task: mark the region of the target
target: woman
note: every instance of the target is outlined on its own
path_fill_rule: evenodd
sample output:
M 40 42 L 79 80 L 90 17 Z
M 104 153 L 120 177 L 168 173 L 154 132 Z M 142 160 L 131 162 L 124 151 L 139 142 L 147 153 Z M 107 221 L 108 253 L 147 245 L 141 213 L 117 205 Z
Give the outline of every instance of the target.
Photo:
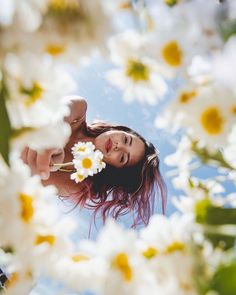
M 154 146 L 137 133 L 128 127 L 99 122 L 87 126 L 86 117 L 87 103 L 83 98 L 73 97 L 70 106 L 70 115 L 64 119 L 70 124 L 72 132 L 69 140 L 64 149 L 49 149 L 39 153 L 28 148 L 23 151 L 22 156 L 23 161 L 29 165 L 33 174 L 40 174 L 44 185 L 54 184 L 57 188 L 60 196 L 74 200 L 77 204 L 83 207 L 94 209 L 94 219 L 98 211 L 102 212 L 103 222 L 109 214 L 116 219 L 120 216 L 132 211 L 136 213 L 133 224 L 133 228 L 141 222 L 147 224 L 154 209 L 155 194 L 157 194 L 161 197 L 163 214 L 165 210 L 166 196 L 166 191 L 165 184 L 159 171 L 159 161 L 157 153 Z M 82 182 L 78 184 L 71 180 L 69 172 L 58 171 L 54 171 L 53 164 L 57 163 L 70 162 L 72 158 L 71 147 L 79 141 L 85 142 L 90 140 L 104 155 L 103 161 L 107 164 L 105 169 L 92 177 L 88 177 Z

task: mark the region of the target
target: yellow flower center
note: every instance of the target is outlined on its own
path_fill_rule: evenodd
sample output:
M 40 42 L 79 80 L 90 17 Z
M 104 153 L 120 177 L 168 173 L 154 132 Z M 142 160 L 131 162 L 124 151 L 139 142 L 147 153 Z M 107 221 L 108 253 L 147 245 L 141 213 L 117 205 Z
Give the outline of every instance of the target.
M 175 41 L 171 41 L 165 45 L 162 50 L 162 55 L 167 64 L 171 66 L 176 67 L 180 66 L 182 63 L 182 51 L 177 42 Z
M 46 52 L 53 56 L 57 56 L 65 52 L 65 46 L 57 44 L 49 44 L 46 48 Z
M 52 9 L 57 11 L 74 10 L 78 10 L 80 7 L 80 1 L 76 0 L 50 0 L 49 6 L 51 10 Z
M 54 244 L 56 239 L 55 236 L 51 235 L 38 235 L 35 240 L 35 245 L 38 245 L 43 243 L 47 243 L 51 245 L 52 247 Z
M 216 107 L 211 107 L 207 109 L 201 114 L 200 121 L 203 127 L 208 134 L 212 135 L 216 135 L 221 133 L 223 128 L 224 122 L 223 116 L 221 114 L 220 110 Z
M 132 277 L 132 268 L 130 267 L 127 254 L 123 253 L 119 253 L 114 259 L 112 262 L 112 267 L 120 271 L 122 275 L 124 280 L 128 282 L 131 281 Z
M 231 112 L 234 116 L 235 114 L 236 116 L 236 105 L 234 105 L 233 107 L 232 105 Z
M 72 260 L 77 263 L 78 262 L 85 261 L 89 260 L 89 257 L 85 255 L 81 254 L 77 254 L 79 255 L 75 255 L 71 257 Z
M 33 203 L 33 198 L 25 194 L 21 193 L 19 196 L 20 201 L 21 205 L 21 216 L 22 220 L 26 223 L 30 223 L 31 220 L 33 216 L 34 212 Z
M 168 254 L 172 253 L 176 251 L 183 251 L 185 249 L 185 245 L 183 243 L 176 241 L 174 242 L 168 246 L 165 250 L 165 253 Z
M 10 276 L 8 280 L 6 281 L 5 286 L 8 290 L 10 288 L 19 281 L 19 273 L 17 272 L 13 272 Z
M 82 167 L 86 169 L 88 169 L 92 167 L 92 162 L 90 158 L 84 158 L 82 161 Z
M 80 181 L 84 180 L 85 177 L 82 175 L 77 173 L 76 176 L 76 178 Z
M 43 89 L 38 82 L 34 82 L 32 87 L 31 88 L 27 88 L 23 86 L 20 86 L 20 93 L 21 93 L 27 96 L 26 97 L 24 100 L 24 103 L 27 108 L 36 102 L 40 99 L 43 93 Z
M 157 249 L 153 247 L 150 247 L 142 253 L 145 258 L 150 259 L 151 259 L 157 255 L 158 253 Z
M 84 147 L 80 147 L 76 150 L 79 152 L 83 152 L 87 149 Z
M 196 91 L 191 91 L 189 92 L 182 92 L 179 97 L 180 104 L 181 103 L 185 104 L 187 103 L 198 94 L 197 93 Z
M 169 6 L 173 6 L 177 4 L 178 2 L 178 0 L 164 0 L 164 3 L 168 5 Z
M 129 10 L 132 9 L 132 2 L 128 0 L 129 1 L 124 1 L 119 4 L 119 8 L 121 9 L 125 9 Z
M 150 73 L 150 69 L 143 63 L 137 60 L 129 60 L 127 64 L 126 73 L 126 75 L 134 81 L 137 82 L 144 81 L 148 81 L 149 79 Z

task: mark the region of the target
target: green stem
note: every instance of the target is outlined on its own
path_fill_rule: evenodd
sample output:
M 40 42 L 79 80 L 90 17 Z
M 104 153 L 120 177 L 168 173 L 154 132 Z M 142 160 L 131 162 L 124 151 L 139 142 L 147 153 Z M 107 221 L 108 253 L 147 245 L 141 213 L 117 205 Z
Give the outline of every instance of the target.
M 56 163 L 52 165 L 55 167 L 64 167 L 73 165 L 73 162 L 68 162 L 66 163 Z
M 58 171 L 67 172 L 75 172 L 75 170 L 67 169 L 60 169 L 62 168 L 58 169 Z
M 196 141 L 192 140 L 192 146 L 191 148 L 192 150 L 201 161 L 202 163 L 211 165 L 218 166 L 229 169 L 235 171 L 235 168 L 230 165 L 224 158 L 222 153 L 220 150 L 214 151 L 216 152 L 211 152 L 205 147 L 199 147 L 198 145 L 198 141 Z

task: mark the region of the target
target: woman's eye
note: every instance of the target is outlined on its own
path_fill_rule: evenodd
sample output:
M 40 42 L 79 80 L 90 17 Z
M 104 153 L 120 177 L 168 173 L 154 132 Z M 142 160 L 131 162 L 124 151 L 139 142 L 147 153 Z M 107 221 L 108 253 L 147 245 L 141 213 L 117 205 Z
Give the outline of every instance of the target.
M 121 163 L 125 162 L 124 161 L 124 156 L 123 154 L 120 160 Z
M 125 136 L 125 144 L 126 144 L 128 140 L 127 136 Z

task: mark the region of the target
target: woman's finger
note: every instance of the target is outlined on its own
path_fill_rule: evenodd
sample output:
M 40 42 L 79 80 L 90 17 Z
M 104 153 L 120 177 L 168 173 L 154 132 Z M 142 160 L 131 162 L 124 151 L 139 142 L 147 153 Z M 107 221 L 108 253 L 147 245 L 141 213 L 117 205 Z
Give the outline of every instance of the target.
M 44 180 L 48 179 L 48 178 L 50 174 L 50 166 L 51 158 L 53 154 L 53 149 L 49 150 L 47 150 L 42 153 L 38 153 L 37 155 L 36 164 L 37 169 L 40 174 L 42 179 Z
M 25 164 L 28 164 L 28 160 L 27 159 L 29 148 L 27 147 L 25 147 L 21 154 L 21 158 Z
M 36 165 L 36 162 L 37 152 L 31 149 L 28 150 L 27 159 L 27 164 L 30 166 L 32 174 L 34 174 L 38 173 Z

